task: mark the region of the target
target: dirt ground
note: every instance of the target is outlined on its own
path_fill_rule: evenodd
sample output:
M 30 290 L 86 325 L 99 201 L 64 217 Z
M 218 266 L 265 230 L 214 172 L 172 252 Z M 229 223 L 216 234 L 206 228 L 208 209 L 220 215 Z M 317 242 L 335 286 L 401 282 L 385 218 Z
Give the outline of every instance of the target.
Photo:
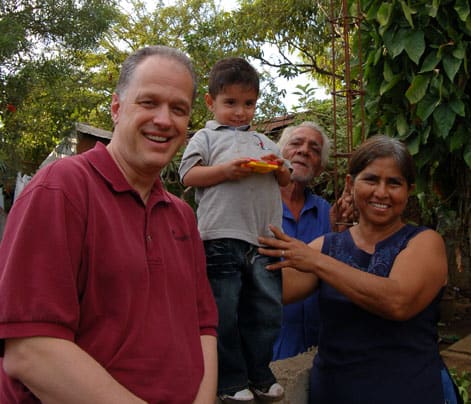
M 440 350 L 445 349 L 459 340 L 471 334 L 471 290 L 455 290 L 452 295 L 445 296 L 441 308 L 441 320 L 439 324 Z

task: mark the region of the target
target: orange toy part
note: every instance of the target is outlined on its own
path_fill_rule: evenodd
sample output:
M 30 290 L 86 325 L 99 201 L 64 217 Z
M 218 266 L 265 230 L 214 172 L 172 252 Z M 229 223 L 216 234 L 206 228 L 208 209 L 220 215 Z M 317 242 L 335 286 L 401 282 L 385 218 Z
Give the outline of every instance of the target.
M 259 173 L 266 173 L 270 172 L 279 168 L 279 165 L 274 161 L 266 161 L 260 160 L 252 159 L 246 163 L 245 163 L 241 166 L 246 167 L 251 167 L 253 171 Z

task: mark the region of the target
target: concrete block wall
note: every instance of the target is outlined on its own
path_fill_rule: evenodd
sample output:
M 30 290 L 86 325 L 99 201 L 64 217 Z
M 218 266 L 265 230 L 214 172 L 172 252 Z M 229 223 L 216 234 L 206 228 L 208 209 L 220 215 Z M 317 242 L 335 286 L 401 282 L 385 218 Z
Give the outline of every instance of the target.
M 278 381 L 285 389 L 285 398 L 277 403 L 282 404 L 307 404 L 308 400 L 309 373 L 312 366 L 312 362 L 316 352 L 316 350 L 314 349 L 307 352 L 288 359 L 280 360 L 272 362 L 270 366 Z M 218 399 L 217 404 L 222 404 Z M 257 404 L 262 402 L 255 400 Z

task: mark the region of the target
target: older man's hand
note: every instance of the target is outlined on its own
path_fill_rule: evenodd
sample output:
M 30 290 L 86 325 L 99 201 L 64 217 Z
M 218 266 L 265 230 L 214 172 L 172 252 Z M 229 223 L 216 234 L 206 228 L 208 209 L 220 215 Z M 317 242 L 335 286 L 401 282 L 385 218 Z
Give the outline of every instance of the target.
M 329 214 L 331 226 L 332 230 L 338 232 L 342 231 L 355 224 L 356 219 L 355 214 L 353 203 L 353 199 L 350 191 L 344 188 L 342 194 L 338 200 L 334 204 L 330 210 Z

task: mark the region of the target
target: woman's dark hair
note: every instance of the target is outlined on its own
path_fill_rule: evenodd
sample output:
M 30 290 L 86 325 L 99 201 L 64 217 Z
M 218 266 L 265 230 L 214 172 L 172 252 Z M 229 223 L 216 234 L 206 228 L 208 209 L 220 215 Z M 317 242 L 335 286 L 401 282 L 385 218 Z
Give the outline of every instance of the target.
M 230 57 L 219 60 L 210 71 L 208 83 L 208 91 L 213 100 L 227 86 L 235 84 L 243 85 L 255 90 L 257 95 L 259 94 L 259 76 L 256 70 L 245 59 L 234 57 Z
M 352 155 L 349 162 L 348 172 L 353 178 L 375 160 L 379 158 L 386 158 L 390 157 L 395 160 L 399 168 L 409 187 L 415 184 L 415 167 L 413 159 L 405 144 L 399 140 L 383 135 L 376 135 L 364 141 Z

